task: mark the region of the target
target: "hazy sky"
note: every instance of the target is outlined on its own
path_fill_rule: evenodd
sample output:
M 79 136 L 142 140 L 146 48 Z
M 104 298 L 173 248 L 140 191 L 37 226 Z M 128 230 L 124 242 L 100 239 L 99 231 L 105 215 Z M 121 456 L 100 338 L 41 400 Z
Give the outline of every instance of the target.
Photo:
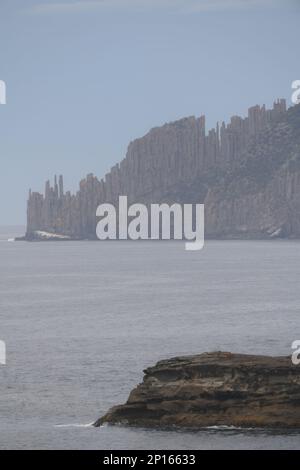
M 7 87 L 7 105 L 0 105 L 0 160 L 1 164 L 0 209 L 0 225 L 24 223 L 26 218 L 26 203 L 28 187 L 43 191 L 45 180 L 63 172 L 67 189 L 76 190 L 80 179 L 90 172 L 102 177 L 112 165 L 124 157 L 129 141 L 146 133 L 150 128 L 185 116 L 206 114 L 208 125 L 213 126 L 217 120 L 226 120 L 233 114 L 245 114 L 250 105 L 266 103 L 269 107 L 276 97 L 286 97 L 290 106 L 291 82 L 300 78 L 299 55 L 299 40 L 300 0 L 52 0 L 0 0 L 0 80 L 5 80 Z

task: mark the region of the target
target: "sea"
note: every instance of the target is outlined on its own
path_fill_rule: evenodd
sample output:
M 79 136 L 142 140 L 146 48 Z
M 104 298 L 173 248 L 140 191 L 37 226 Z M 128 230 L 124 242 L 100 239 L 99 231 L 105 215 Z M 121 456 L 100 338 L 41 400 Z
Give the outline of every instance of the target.
M 229 351 L 239 353 L 277 355 L 292 355 L 292 342 L 300 338 L 300 241 L 208 241 L 202 251 L 185 251 L 183 241 L 134 241 L 14 242 L 8 240 L 24 233 L 24 227 L 0 227 L 0 339 L 6 343 L 6 365 L 0 365 L 0 449 L 105 449 L 109 450 L 168 449 L 186 450 L 197 449 L 300 449 L 300 431 L 247 429 L 214 427 L 196 431 L 171 429 L 165 430 L 134 429 L 122 426 L 107 426 L 95 429 L 91 424 L 112 406 L 126 402 L 130 391 L 143 380 L 143 370 L 162 359 L 211 351 Z

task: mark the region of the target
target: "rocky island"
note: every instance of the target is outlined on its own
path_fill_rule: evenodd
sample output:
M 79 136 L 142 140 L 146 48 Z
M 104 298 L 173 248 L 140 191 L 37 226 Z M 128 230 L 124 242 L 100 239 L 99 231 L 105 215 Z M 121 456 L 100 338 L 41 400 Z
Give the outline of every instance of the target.
M 159 362 L 153 367 L 146 368 L 144 379 L 131 393 L 126 403 L 112 408 L 94 424 L 97 428 L 105 423 L 147 427 L 166 427 L 173 426 L 193 429 L 210 426 L 265 427 L 276 428 L 300 428 L 300 366 L 293 365 L 290 357 L 275 357 L 234 354 L 226 352 L 214 352 L 191 356 L 177 357 Z

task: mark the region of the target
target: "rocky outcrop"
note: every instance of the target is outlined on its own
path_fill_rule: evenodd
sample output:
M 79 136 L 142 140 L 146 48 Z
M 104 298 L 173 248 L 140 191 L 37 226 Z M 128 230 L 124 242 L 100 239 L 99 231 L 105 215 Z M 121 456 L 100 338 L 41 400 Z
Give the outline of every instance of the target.
M 206 236 L 214 238 L 251 237 L 300 237 L 300 104 L 287 110 L 285 100 L 278 100 L 270 110 L 259 106 L 250 107 L 246 118 L 234 116 L 227 125 L 223 123 L 206 132 L 204 116 L 186 118 L 151 130 L 147 135 L 130 143 L 125 159 L 111 169 L 102 181 L 91 174 L 81 181 L 79 191 L 75 194 L 64 192 L 63 178 L 55 179 L 53 188 L 47 181 L 44 195 L 30 191 L 27 214 L 27 237 L 31 238 L 32 232 L 41 231 L 66 235 L 72 238 L 96 238 L 96 207 L 103 202 L 117 203 L 119 195 L 127 195 L 129 203 L 137 202 L 147 204 L 160 202 L 195 203 L 205 203 Z
M 158 427 L 172 426 L 196 428 L 211 426 L 267 427 L 300 428 L 300 366 L 293 365 L 290 357 L 274 357 L 234 354 L 223 352 L 215 352 L 160 361 L 153 367 L 146 369 L 143 383 L 137 386 L 131 393 L 126 404 L 114 407 L 104 416 L 97 421 L 94 426 L 100 426 L 105 423 L 149 427 Z
M 75 240 L 69 236 L 53 233 L 46 232 L 37 230 L 32 232 L 26 237 L 18 237 L 14 240 L 19 241 L 66 241 Z
M 223 179 L 218 181 L 218 184 L 211 187 L 205 199 L 206 209 L 206 236 L 231 238 L 236 236 L 253 238 L 262 236 L 269 237 L 300 237 L 300 106 L 289 109 L 283 118 L 257 135 L 246 148 L 237 165 L 226 173 Z

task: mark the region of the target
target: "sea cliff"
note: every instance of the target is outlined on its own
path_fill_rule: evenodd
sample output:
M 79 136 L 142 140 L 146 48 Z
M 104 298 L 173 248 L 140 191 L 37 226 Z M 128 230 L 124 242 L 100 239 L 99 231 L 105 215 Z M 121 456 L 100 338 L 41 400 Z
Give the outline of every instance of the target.
M 205 116 L 185 118 L 153 129 L 143 137 L 135 140 L 129 144 L 126 157 L 100 180 L 92 174 L 83 179 L 76 194 L 64 191 L 63 177 L 55 178 L 53 188 L 47 180 L 44 195 L 30 190 L 28 202 L 26 239 L 33 240 L 33 234 L 39 231 L 67 236 L 73 239 L 96 239 L 96 207 L 103 202 L 117 203 L 119 195 L 127 195 L 129 203 L 205 203 L 206 238 L 300 238 L 300 104 L 287 109 L 285 100 L 277 100 L 271 109 L 257 105 L 249 109 L 246 117 L 233 116 L 228 124 L 224 122 L 206 132 Z

